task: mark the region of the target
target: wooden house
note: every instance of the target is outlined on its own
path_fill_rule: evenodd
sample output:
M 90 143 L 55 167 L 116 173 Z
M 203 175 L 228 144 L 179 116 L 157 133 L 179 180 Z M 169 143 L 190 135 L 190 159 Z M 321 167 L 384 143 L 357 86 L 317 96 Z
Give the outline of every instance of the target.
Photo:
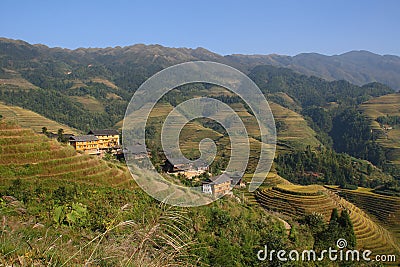
M 210 177 L 208 181 L 203 182 L 202 187 L 202 192 L 206 194 L 211 194 L 214 196 L 226 195 L 225 194 L 230 192 L 231 188 L 231 179 L 227 174 L 223 174 L 218 176 Z
M 93 135 L 98 138 L 98 143 L 99 149 L 106 149 L 115 148 L 119 147 L 120 142 L 119 137 L 119 132 L 116 130 L 111 129 L 105 130 L 93 130 L 89 131 L 88 135 Z
M 90 154 L 99 154 L 99 140 L 96 136 L 92 135 L 83 135 L 81 136 L 71 136 L 69 139 L 69 144 L 73 146 L 77 151 L 81 151 L 86 152 Z

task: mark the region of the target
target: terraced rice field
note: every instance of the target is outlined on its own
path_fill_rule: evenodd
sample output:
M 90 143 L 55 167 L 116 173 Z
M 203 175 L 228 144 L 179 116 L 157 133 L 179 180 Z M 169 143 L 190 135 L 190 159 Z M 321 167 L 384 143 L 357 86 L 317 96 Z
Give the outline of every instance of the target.
M 96 156 L 91 156 L 84 154 L 78 154 L 70 145 L 63 145 L 54 140 L 52 140 L 41 134 L 36 134 L 30 129 L 21 128 L 14 123 L 2 120 L 0 123 L 0 179 L 3 186 L 18 178 L 22 180 L 27 179 L 49 180 L 53 181 L 58 179 L 69 181 L 79 181 L 89 184 L 101 184 L 114 186 L 135 187 L 129 172 L 125 167 L 101 160 Z
M 371 125 L 373 129 L 386 133 L 382 137 L 378 139 L 378 143 L 382 145 L 383 148 L 385 148 L 387 157 L 393 163 L 400 166 L 400 127 L 396 126 L 390 130 L 384 130 L 375 119 L 381 116 L 392 115 L 396 115 L 400 116 L 400 93 L 396 93 L 375 98 L 363 103 L 360 107 L 360 109 L 364 114 L 372 119 Z
M 276 186 L 262 189 L 256 192 L 257 201 L 268 210 L 278 212 L 293 217 L 300 217 L 306 214 L 315 213 L 322 214 L 326 221 L 329 221 L 330 216 L 333 209 L 337 208 L 339 212 L 344 209 L 348 210 L 353 224 L 354 230 L 357 240 L 357 247 L 360 249 L 368 249 L 377 254 L 390 253 L 399 253 L 400 249 L 398 244 L 392 234 L 377 222 L 368 214 L 353 204 L 338 195 L 333 191 L 327 189 L 321 186 L 314 185 L 310 186 L 304 186 L 279 184 Z
M 94 97 L 88 95 L 86 96 L 71 96 L 70 98 L 82 104 L 84 108 L 90 111 L 95 112 L 104 112 L 104 107 L 102 103 Z
M 185 125 L 183 130 L 180 134 L 180 147 L 182 151 L 185 155 L 194 157 L 199 156 L 199 152 L 198 147 L 201 140 L 205 138 L 210 138 L 215 141 L 221 138 L 223 135 L 211 129 L 203 127 L 200 123 L 196 122 L 190 122 Z M 169 113 L 173 110 L 173 106 L 164 103 L 160 103 L 155 106 L 155 108 L 151 111 L 147 125 L 151 125 L 155 127 L 157 131 L 156 135 L 153 141 L 157 146 L 161 147 L 161 140 L 160 138 L 162 125 Z M 131 114 L 126 121 L 128 125 L 139 122 L 144 120 L 143 116 L 140 116 L 142 110 L 138 110 Z M 118 125 L 122 126 L 122 122 Z
M 281 184 L 291 185 L 293 183 L 291 183 L 277 174 L 274 170 L 270 169 L 272 170 L 267 174 L 265 174 L 265 179 L 263 183 L 259 188 L 258 190 L 269 188 L 276 185 Z M 258 205 L 258 203 L 256 197 L 256 193 L 259 191 L 253 192 L 248 192 L 246 189 L 244 192 L 244 197 L 245 197 L 248 204 L 257 205 Z M 246 184 L 250 183 L 252 178 L 253 178 L 253 174 L 246 174 L 243 176 L 243 180 Z
M 394 197 L 381 195 L 374 193 L 369 190 L 364 188 L 360 188 L 356 190 L 351 190 L 341 189 L 337 187 L 328 187 L 332 190 L 338 193 L 342 197 L 358 206 L 368 213 L 372 219 L 382 225 L 392 233 L 396 240 L 397 244 L 400 244 L 400 197 Z
M 115 84 L 108 80 L 100 77 L 95 77 L 97 78 L 91 78 L 91 81 L 97 83 L 102 83 L 107 86 L 114 89 L 118 88 Z
M 180 149 L 185 156 L 189 158 L 196 158 L 200 156 L 199 149 L 198 149 L 200 141 L 206 138 L 212 139 L 216 144 L 218 149 L 217 160 L 221 157 L 224 151 L 225 156 L 229 157 L 231 148 L 229 137 L 222 134 L 212 129 L 205 127 L 198 121 L 191 121 L 186 124 L 180 133 Z M 161 136 L 161 128 L 166 118 L 173 108 L 170 104 L 162 103 L 158 103 L 151 112 L 146 125 L 152 125 L 156 128 L 157 132 L 153 141 L 157 147 L 161 147 L 160 134 Z M 260 141 L 254 138 L 249 138 L 250 150 L 250 156 L 248 170 L 254 170 L 258 162 L 260 148 L 261 146 Z M 253 134 L 259 136 L 258 128 L 254 128 L 258 125 L 248 123 L 252 117 L 241 104 L 239 106 L 235 104 L 233 106 L 238 109 L 237 111 L 239 115 L 246 119 L 244 123 L 250 136 Z M 141 111 L 139 110 L 128 116 L 127 123 L 135 123 L 145 119 L 141 115 L 140 117 Z M 218 116 L 223 116 L 223 114 L 218 114 Z M 117 125 L 122 126 L 122 122 Z
M 315 131 L 310 128 L 307 123 L 301 115 L 295 112 L 272 102 L 270 102 L 270 106 L 276 122 L 282 122 L 286 125 L 286 129 L 278 133 L 278 141 L 284 142 L 293 146 L 305 149 L 304 148 L 309 145 L 312 147 L 318 146 L 321 143 L 316 139 L 316 135 Z
M 282 122 L 286 125 L 287 129 L 278 133 L 278 142 L 286 144 L 290 146 L 304 149 L 308 144 L 314 147 L 321 144 L 316 138 L 316 134 L 307 124 L 307 123 L 301 115 L 277 104 L 269 102 L 276 121 Z M 214 140 L 218 140 L 223 146 L 230 142 L 225 138 L 219 139 L 221 134 L 211 129 L 206 128 L 196 122 L 189 122 L 181 134 L 181 149 L 185 152 L 190 153 L 194 147 L 198 148 L 198 137 L 208 137 Z M 249 113 L 241 103 L 234 103 L 230 105 L 235 112 L 239 115 L 243 122 L 250 137 L 251 154 L 256 155 L 259 150 L 260 144 L 258 140 L 260 133 L 258 124 L 254 116 Z M 148 123 L 153 125 L 160 129 L 165 119 L 173 109 L 172 105 L 164 103 L 158 103 L 153 109 L 150 114 Z M 127 123 L 133 123 L 145 120 L 141 114 L 142 112 L 139 110 L 128 116 Z M 278 146 L 278 151 L 286 150 L 287 147 Z M 121 121 L 115 126 L 122 128 L 123 122 Z M 195 131 L 196 136 L 192 135 Z M 159 135 L 155 137 L 160 138 Z M 224 114 L 218 114 L 221 116 Z
M 36 132 L 41 132 L 43 127 L 47 127 L 49 132 L 57 133 L 60 128 L 64 129 L 64 133 L 68 133 L 77 134 L 80 132 L 75 129 L 65 125 L 59 123 L 42 116 L 32 111 L 15 106 L 6 105 L 0 102 L 0 114 L 9 121 L 14 121 L 20 126 L 33 129 Z
M 1 78 L 0 81 L 0 88 L 3 89 L 13 89 L 15 88 L 28 90 L 31 89 L 37 89 L 38 87 L 31 83 L 27 80 L 22 77 L 19 73 L 13 70 L 2 68 L 5 72 L 5 77 Z

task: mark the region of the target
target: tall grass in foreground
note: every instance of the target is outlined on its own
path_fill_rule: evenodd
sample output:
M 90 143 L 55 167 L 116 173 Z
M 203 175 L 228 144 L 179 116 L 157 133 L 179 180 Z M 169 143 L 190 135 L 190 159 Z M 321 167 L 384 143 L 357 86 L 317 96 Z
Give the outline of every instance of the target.
M 74 244 L 77 240 L 72 241 L 67 234 L 54 234 L 57 230 L 43 227 L 39 234 L 26 238 L 23 231 L 17 234 L 8 226 L 14 222 L 6 222 L 5 215 L 1 224 L 0 245 L 0 265 L 11 266 L 144 266 L 148 267 L 169 266 L 201 266 L 200 260 L 191 253 L 194 249 L 194 243 L 189 236 L 189 226 L 191 222 L 186 215 L 186 210 L 160 205 L 158 212 L 150 216 L 144 215 L 142 221 L 129 220 L 120 222 L 111 222 L 105 231 L 87 241 Z M 86 233 L 82 232 L 81 240 L 85 238 Z M 127 207 L 123 206 L 121 212 Z M 25 231 L 32 231 L 30 228 Z M 58 229 L 61 233 L 63 229 Z

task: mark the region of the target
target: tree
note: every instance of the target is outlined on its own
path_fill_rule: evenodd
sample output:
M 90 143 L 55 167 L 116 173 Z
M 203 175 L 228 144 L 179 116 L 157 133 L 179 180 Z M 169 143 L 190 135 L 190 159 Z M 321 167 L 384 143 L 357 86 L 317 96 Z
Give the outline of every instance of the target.
M 322 131 L 326 132 L 330 132 L 332 128 L 332 118 L 328 111 L 325 109 L 321 107 L 317 107 L 313 106 L 304 110 L 302 113 L 307 116 L 311 117 L 312 120 L 317 127 Z
M 60 142 L 65 142 L 65 137 L 63 135 L 64 131 L 61 127 L 59 130 L 58 128 L 57 137 L 58 135 L 57 140 Z
M 325 227 L 325 224 L 324 219 L 322 215 L 317 213 L 313 213 L 311 214 L 307 214 L 305 217 L 304 222 L 309 226 L 314 238 L 324 231 Z
M 342 238 L 346 239 L 347 243 L 347 248 L 354 249 L 356 245 L 356 238 L 354 232 L 353 225 L 351 221 L 350 217 L 347 211 L 348 210 L 342 210 L 340 217 L 338 219 L 338 223 L 340 228 L 341 238 Z
M 375 165 L 380 166 L 382 166 L 386 160 L 386 157 L 385 152 L 380 145 L 375 142 L 370 142 L 367 144 L 366 151 L 366 155 L 365 155 L 368 160 Z
M 340 217 L 337 209 L 336 208 L 332 210 L 330 221 L 328 226 L 314 236 L 315 240 L 314 247 L 317 250 L 321 250 L 326 249 L 329 247 L 335 247 L 338 239 L 343 238 L 348 242 L 347 248 L 354 249 L 356 245 L 356 238 L 354 232 L 353 225 L 347 210 L 342 210 Z
M 276 121 L 276 129 L 278 133 L 286 131 L 288 128 L 287 124 L 283 121 Z
M 338 222 L 339 218 L 338 210 L 335 208 L 332 210 L 330 221 L 330 223 L 337 222 Z
M 370 122 L 367 118 L 354 109 L 349 109 L 351 110 L 346 110 L 339 114 L 333 121 L 333 129 L 330 133 L 333 139 L 334 143 L 334 147 L 336 151 L 341 152 L 345 152 L 357 157 L 362 157 L 365 153 L 365 149 L 367 145 L 368 141 L 370 141 L 372 137 Z
M 48 130 L 47 127 L 42 127 L 42 133 L 46 135 L 48 134 Z
M 155 126 L 151 125 L 147 127 L 146 126 L 145 131 L 146 139 L 154 139 L 156 134 L 156 130 Z

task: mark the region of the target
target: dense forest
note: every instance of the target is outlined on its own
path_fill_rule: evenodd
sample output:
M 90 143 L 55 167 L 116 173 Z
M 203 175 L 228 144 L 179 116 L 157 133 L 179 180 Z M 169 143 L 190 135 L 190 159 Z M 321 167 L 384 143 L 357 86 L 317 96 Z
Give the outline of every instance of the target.
M 372 164 L 362 161 L 343 153 L 338 153 L 331 149 L 321 147 L 316 150 L 312 150 L 309 146 L 306 151 L 296 151 L 292 153 L 278 155 L 275 161 L 277 166 L 278 173 L 282 176 L 295 183 L 306 185 L 311 184 L 324 184 L 339 185 L 343 187 L 354 186 L 371 187 L 373 188 L 387 180 L 389 176 L 384 174 L 376 169 Z M 381 177 L 381 179 L 371 180 L 367 178 L 373 174 L 374 178 Z
M 378 96 L 394 92 L 391 88 L 382 84 L 376 83 L 367 84 L 360 87 L 343 80 L 328 82 L 320 78 L 298 74 L 291 70 L 283 68 L 278 68 L 271 66 L 257 66 L 249 73 L 249 77 L 257 84 L 264 93 L 277 92 L 284 92 L 295 99 L 299 101 L 304 108 L 312 106 L 324 106 L 329 103 L 334 102 L 344 106 L 349 106 L 359 104 L 367 100 L 371 97 Z

